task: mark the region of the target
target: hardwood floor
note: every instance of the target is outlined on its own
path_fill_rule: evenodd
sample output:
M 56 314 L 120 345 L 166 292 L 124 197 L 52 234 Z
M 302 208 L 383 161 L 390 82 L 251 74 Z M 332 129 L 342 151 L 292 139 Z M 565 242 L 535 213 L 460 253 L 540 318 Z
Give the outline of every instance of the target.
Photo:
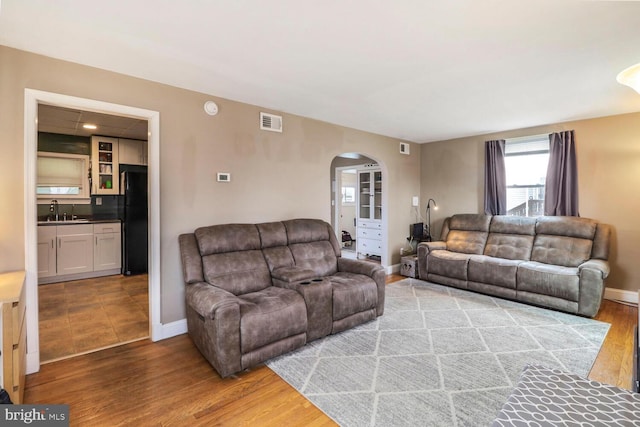
M 148 305 L 148 275 L 130 276 L 119 275 L 42 285 L 38 287 L 40 348 L 41 364 L 147 337 L 149 332 Z
M 27 403 L 70 404 L 71 426 L 112 426 L 121 425 L 144 426 L 255 426 L 336 426 L 334 422 L 264 365 L 230 378 L 221 379 L 196 349 L 186 334 L 155 343 L 146 340 L 44 365 L 40 372 L 27 377 L 25 399 Z M 632 331 L 637 319 L 637 308 L 605 301 L 597 318 L 613 324 L 589 378 L 628 388 L 630 386 L 632 343 Z M 392 275 L 387 278 L 388 283 L 402 279 L 402 276 Z

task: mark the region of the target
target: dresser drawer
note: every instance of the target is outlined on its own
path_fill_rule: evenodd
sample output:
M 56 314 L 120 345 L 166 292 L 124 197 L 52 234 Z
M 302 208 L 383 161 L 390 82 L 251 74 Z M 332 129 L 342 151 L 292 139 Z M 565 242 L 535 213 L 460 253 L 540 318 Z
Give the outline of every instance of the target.
M 359 228 L 358 231 L 357 238 L 360 239 L 377 239 L 381 240 L 382 238 L 382 231 L 377 229 L 361 228 Z
M 358 228 L 365 228 L 382 230 L 382 222 L 378 221 L 359 220 L 357 223 Z
M 371 255 L 382 255 L 382 243 L 380 240 L 368 239 L 364 238 L 362 239 L 358 239 L 357 242 L 358 248 L 358 252 Z

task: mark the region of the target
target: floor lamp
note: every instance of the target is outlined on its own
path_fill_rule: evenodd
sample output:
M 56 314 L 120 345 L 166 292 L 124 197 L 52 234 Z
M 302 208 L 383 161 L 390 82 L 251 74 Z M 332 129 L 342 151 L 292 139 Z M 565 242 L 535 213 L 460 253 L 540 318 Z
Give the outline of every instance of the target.
M 437 205 L 434 199 L 430 198 L 428 201 L 426 209 L 427 221 L 427 233 L 426 240 L 428 241 L 432 241 L 431 228 L 430 216 L 431 204 L 433 204 L 434 211 L 438 209 Z

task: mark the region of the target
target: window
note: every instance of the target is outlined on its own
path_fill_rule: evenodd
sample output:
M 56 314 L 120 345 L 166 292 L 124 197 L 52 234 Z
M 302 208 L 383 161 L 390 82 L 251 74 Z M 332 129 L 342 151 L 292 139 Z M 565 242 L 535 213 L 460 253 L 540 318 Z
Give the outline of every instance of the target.
M 350 187 L 343 186 L 342 189 L 342 202 L 343 204 L 348 203 L 355 203 L 355 187 L 349 186 Z
M 524 216 L 539 216 L 544 215 L 544 200 L 546 175 L 549 157 L 549 142 L 548 135 L 539 135 L 505 140 L 505 160 L 507 191 L 507 215 Z
M 88 174 L 89 156 L 83 155 L 67 154 L 43 152 L 38 152 L 37 167 L 37 184 L 36 193 L 39 198 L 74 199 L 78 201 L 82 199 L 88 200 L 90 196 L 89 191 Z

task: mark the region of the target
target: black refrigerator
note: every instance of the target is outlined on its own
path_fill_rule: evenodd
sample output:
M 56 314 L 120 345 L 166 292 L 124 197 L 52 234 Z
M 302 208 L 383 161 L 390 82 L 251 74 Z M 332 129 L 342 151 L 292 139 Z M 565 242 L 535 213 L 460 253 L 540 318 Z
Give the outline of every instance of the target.
M 146 171 L 125 171 L 121 173 L 121 193 L 123 197 L 122 223 L 123 231 L 123 239 L 122 274 L 127 275 L 148 273 L 148 200 L 147 177 Z

